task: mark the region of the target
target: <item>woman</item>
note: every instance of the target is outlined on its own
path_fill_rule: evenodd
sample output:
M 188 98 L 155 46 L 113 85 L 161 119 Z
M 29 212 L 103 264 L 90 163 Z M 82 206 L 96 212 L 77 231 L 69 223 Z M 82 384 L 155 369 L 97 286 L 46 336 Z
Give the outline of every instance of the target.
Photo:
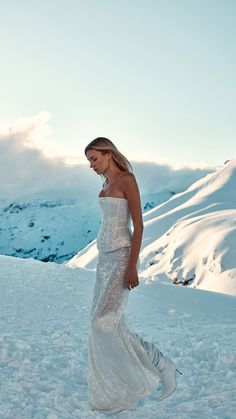
M 177 369 L 173 361 L 166 357 L 153 343 L 144 341 L 142 337 L 129 329 L 126 323 L 124 312 L 128 297 L 128 292 L 139 284 L 137 269 L 142 238 L 143 228 L 142 215 L 139 190 L 129 161 L 123 156 L 109 139 L 102 137 L 98 137 L 87 145 L 84 151 L 92 169 L 104 179 L 103 188 L 99 194 L 99 202 L 103 218 L 97 238 L 98 257 L 96 273 L 96 280 L 91 311 L 91 321 L 89 333 L 88 361 L 89 371 L 88 377 L 89 403 L 90 408 L 99 410 L 105 413 L 112 413 L 125 409 L 136 408 L 139 400 L 152 393 L 161 380 L 164 388 L 159 401 L 172 394 L 176 387 L 176 373 Z M 133 226 L 133 234 L 131 230 L 131 218 Z

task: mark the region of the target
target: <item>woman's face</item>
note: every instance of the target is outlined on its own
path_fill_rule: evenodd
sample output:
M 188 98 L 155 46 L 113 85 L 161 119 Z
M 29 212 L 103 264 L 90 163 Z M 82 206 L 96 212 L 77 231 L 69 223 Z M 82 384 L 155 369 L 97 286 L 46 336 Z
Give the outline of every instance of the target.
M 90 167 L 98 174 L 104 173 L 107 169 L 109 162 L 109 161 L 111 157 L 111 153 L 109 152 L 105 153 L 107 154 L 102 154 L 102 152 L 98 150 L 93 149 L 89 149 L 86 154 L 86 156 L 90 163 Z

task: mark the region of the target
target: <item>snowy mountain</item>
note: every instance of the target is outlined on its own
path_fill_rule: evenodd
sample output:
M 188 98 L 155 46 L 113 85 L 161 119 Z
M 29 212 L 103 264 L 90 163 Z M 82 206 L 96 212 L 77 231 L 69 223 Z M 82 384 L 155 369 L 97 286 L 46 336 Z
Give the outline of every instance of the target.
M 31 257 L 44 261 L 55 261 L 59 263 L 69 259 L 76 254 L 78 250 L 83 248 L 96 237 L 100 223 L 100 216 L 97 202 L 94 200 L 85 204 L 82 200 L 78 201 L 49 200 L 37 199 L 35 198 L 30 201 L 12 202 L 2 206 L 0 210 L 0 218 L 1 222 L 0 233 L 1 237 L 0 246 L 0 253 L 13 256 L 26 257 Z M 175 193 L 168 190 L 151 195 L 148 202 L 149 196 L 144 197 L 143 211 L 148 208 L 153 208 L 158 202 L 163 202 Z
M 31 257 L 45 261 L 54 261 L 61 262 L 73 256 L 77 250 L 89 243 L 95 236 L 99 226 L 99 219 L 97 215 L 96 202 L 90 202 L 85 206 L 76 201 L 50 200 L 35 199 L 29 202 L 25 201 L 21 203 L 14 202 L 2 207 L 0 211 L 1 229 L 0 253 L 20 257 Z
M 43 171 L 39 169 L 38 180 L 39 184 L 24 178 L 12 183 L 6 183 L 5 176 L 0 187 L 0 254 L 16 256 L 23 258 L 33 257 L 42 261 L 55 261 L 60 263 L 71 258 L 96 238 L 100 224 L 100 211 L 97 196 L 101 187 L 101 178 L 89 172 L 87 168 L 81 166 L 77 168 L 56 167 L 52 168 L 48 162 Z M 163 167 L 139 163 L 136 168 L 138 178 L 140 185 L 143 212 L 144 212 L 167 200 L 177 192 L 184 189 L 191 184 L 192 180 L 198 179 L 211 170 L 193 169 L 174 171 L 169 169 L 163 178 L 159 180 L 156 184 L 150 185 L 153 180 L 153 173 L 159 174 Z M 176 176 L 175 183 L 172 178 L 174 172 Z M 144 173 L 144 168 L 150 170 Z M 48 179 L 44 176 L 48 173 Z
M 203 289 L 236 295 L 236 196 L 235 192 L 236 178 L 236 160 L 226 162 L 225 166 L 205 176 L 193 184 L 183 192 L 174 195 L 167 201 L 148 211 L 143 215 L 144 229 L 140 258 L 139 272 L 141 280 L 147 281 L 170 280 L 175 283 Z M 96 240 L 94 240 L 70 260 L 67 265 L 73 267 L 79 266 L 91 268 L 95 267 L 97 257 Z
M 0 419 L 89 419 L 93 418 L 100 419 L 108 416 L 90 411 L 87 402 L 88 393 L 87 380 L 88 366 L 87 359 L 89 315 L 95 278 L 95 271 L 81 268 L 72 269 L 67 266 L 50 262 L 45 263 L 31 259 L 23 259 L 5 256 L 0 256 L 0 367 L 1 371 L 0 412 Z M 176 286 L 161 280 L 156 282 L 143 283 L 130 292 L 126 314 L 129 327 L 140 335 L 157 344 L 160 349 L 174 360 L 183 374 L 177 378 L 177 389 L 171 396 L 161 402 L 157 400 L 162 389 L 161 384 L 152 395 L 141 400 L 136 410 L 124 411 L 108 417 L 120 419 L 173 419 L 193 419 L 200 418 L 231 419 L 235 418 L 236 405 L 235 334 L 235 320 L 236 298 L 228 295 Z

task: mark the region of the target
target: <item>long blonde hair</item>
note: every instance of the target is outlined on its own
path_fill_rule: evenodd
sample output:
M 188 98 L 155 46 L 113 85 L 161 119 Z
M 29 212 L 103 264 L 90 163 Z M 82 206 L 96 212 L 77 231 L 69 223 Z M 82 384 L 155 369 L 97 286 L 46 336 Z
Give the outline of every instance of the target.
M 97 150 L 102 152 L 102 154 L 106 154 L 109 151 L 113 152 L 112 153 L 112 157 L 116 164 L 122 171 L 126 171 L 133 172 L 132 166 L 131 165 L 127 158 L 118 150 L 112 141 L 107 138 L 103 137 L 97 137 L 97 138 L 91 141 L 86 147 L 84 151 L 84 152 L 86 156 L 87 151 L 91 149 Z M 102 178 L 106 180 L 106 176 L 103 174 L 101 174 Z

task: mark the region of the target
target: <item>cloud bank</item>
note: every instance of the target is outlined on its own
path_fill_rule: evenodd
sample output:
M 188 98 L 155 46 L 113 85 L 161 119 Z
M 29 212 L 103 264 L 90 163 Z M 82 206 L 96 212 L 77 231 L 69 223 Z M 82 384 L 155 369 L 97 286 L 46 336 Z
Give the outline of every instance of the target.
M 101 186 L 101 178 L 91 171 L 85 156 L 81 156 L 81 162 L 84 158 L 84 164 L 69 165 L 67 155 L 63 158 L 49 158 L 44 152 L 50 141 L 51 128 L 49 123 L 51 116 L 49 112 L 43 111 L 32 117 L 27 117 L 19 119 L 12 124 L 0 125 L 0 189 L 1 199 L 6 200 L 10 199 L 21 200 L 41 196 L 45 198 L 72 200 L 77 200 L 81 196 L 85 199 L 91 200 L 97 196 Z M 137 162 L 130 160 L 140 188 L 140 192 L 146 194 L 168 189 L 178 192 L 182 191 L 198 179 L 215 170 L 214 166 L 198 167 L 182 167 L 176 168 L 170 164 L 157 162 Z

